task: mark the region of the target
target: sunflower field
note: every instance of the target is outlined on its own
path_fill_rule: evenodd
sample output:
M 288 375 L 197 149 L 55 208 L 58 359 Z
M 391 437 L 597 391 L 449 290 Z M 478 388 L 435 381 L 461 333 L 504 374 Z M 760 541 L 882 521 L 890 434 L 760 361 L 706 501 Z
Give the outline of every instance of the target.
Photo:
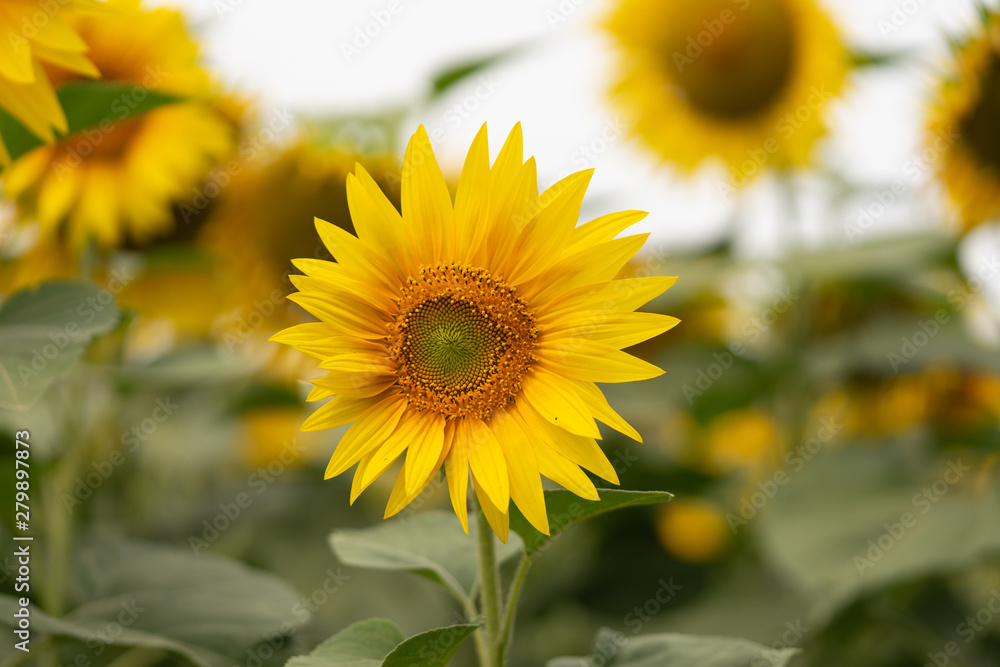
M 254 0 L 0 0 L 0 667 L 996 667 L 1000 662 L 1000 10 L 998 0 L 517 0 L 477 4 L 450 0 Z

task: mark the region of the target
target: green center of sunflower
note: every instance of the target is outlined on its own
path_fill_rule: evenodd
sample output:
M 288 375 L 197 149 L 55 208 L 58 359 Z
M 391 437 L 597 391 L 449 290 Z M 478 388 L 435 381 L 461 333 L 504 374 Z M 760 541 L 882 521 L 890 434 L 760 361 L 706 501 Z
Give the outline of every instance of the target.
M 1000 54 L 994 53 L 989 65 L 984 72 L 979 82 L 979 98 L 959 123 L 959 133 L 967 147 L 980 162 L 1000 171 L 1000 125 L 997 120 L 1000 116 Z
M 725 120 L 738 120 L 752 117 L 766 110 L 777 101 L 792 75 L 795 58 L 795 27 L 792 16 L 784 0 L 756 0 L 743 7 L 728 0 L 715 0 L 700 4 L 683 26 L 676 26 L 672 31 L 672 37 L 665 46 L 666 64 L 674 81 L 691 106 L 703 113 Z
M 450 296 L 438 296 L 420 303 L 410 313 L 407 332 L 403 345 L 403 352 L 409 361 L 414 378 L 422 384 L 457 393 L 477 388 L 485 382 L 507 344 L 503 333 L 485 312 L 473 304 Z
M 399 303 L 399 314 L 392 327 L 389 343 L 390 354 L 397 363 L 398 383 L 411 403 L 421 410 L 433 410 L 449 418 L 474 416 L 487 421 L 496 410 L 507 406 L 520 389 L 522 377 L 533 362 L 532 352 L 537 336 L 530 310 L 514 289 L 481 268 L 451 264 L 425 267 L 403 287 Z

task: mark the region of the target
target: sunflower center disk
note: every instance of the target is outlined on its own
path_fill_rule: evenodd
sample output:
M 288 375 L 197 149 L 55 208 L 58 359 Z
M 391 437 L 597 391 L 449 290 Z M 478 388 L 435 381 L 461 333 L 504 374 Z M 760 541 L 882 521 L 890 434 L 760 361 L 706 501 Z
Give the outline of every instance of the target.
M 994 53 L 988 68 L 984 73 L 980 82 L 979 98 L 959 124 L 959 134 L 972 152 L 983 164 L 1000 171 L 1000 127 L 996 121 L 1000 116 L 1000 54 Z
M 409 280 L 400 298 L 400 310 L 390 338 L 390 352 L 398 365 L 398 382 L 412 404 L 419 409 L 431 409 L 449 418 L 475 416 L 487 421 L 493 412 L 508 405 L 520 389 L 522 376 L 532 362 L 532 352 L 537 334 L 528 307 L 514 290 L 482 269 L 467 266 L 442 265 L 422 268 L 418 276 Z
M 795 25 L 784 0 L 753 1 L 743 8 L 729 0 L 711 0 L 703 3 L 690 3 L 692 7 L 689 17 L 670 30 L 671 36 L 664 45 L 665 64 L 678 87 L 693 107 L 706 114 L 725 120 L 739 120 L 752 117 L 766 110 L 778 100 L 791 78 L 795 57 Z
M 421 303 L 411 313 L 407 336 L 404 347 L 414 378 L 424 385 L 447 391 L 459 392 L 477 388 L 486 380 L 505 346 L 504 337 L 487 315 L 473 304 L 446 296 L 439 296 Z

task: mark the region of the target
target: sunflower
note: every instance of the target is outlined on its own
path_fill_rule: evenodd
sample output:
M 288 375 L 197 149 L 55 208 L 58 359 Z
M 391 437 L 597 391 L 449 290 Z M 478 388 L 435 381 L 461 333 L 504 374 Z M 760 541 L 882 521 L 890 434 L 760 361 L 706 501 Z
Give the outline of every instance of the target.
M 330 256 L 317 238 L 311 221 L 315 215 L 353 232 L 346 192 L 347 178 L 356 163 L 363 164 L 379 185 L 388 192 L 394 205 L 398 205 L 399 166 L 393 158 L 368 156 L 320 147 L 300 140 L 272 158 L 243 165 L 219 198 L 218 205 L 198 235 L 197 244 L 217 254 L 239 279 L 236 317 L 260 319 L 257 327 L 268 336 L 280 329 L 309 318 L 296 305 L 285 303 L 285 296 L 292 290 L 288 276 L 293 259 L 304 256 L 328 260 Z M 238 247 L 231 242 L 234 238 L 242 239 Z
M 1000 214 L 1000 128 L 996 125 L 1000 112 L 1000 28 L 992 17 L 983 33 L 962 46 L 956 61 L 957 76 L 949 77 L 943 82 L 938 100 L 931 111 L 927 135 L 927 155 L 935 158 L 933 162 L 959 212 L 963 226 L 968 229 Z
M 88 49 L 88 56 L 106 80 L 134 85 L 133 89 L 109 107 L 114 121 L 37 149 L 16 160 L 4 176 L 7 195 L 16 199 L 27 217 L 36 217 L 45 235 L 63 230 L 70 243 L 78 247 L 92 238 L 104 247 L 117 247 L 127 239 L 142 243 L 171 230 L 174 224 L 171 205 L 179 200 L 190 199 L 211 166 L 225 157 L 235 146 L 236 126 L 223 108 L 223 102 L 210 100 L 211 82 L 197 62 L 198 49 L 187 34 L 181 13 L 167 9 L 143 10 L 137 0 L 108 0 L 107 5 L 114 11 L 102 16 L 79 16 L 72 23 Z M 190 101 L 163 106 L 143 115 L 124 118 L 127 109 L 142 101 L 150 89 L 175 94 Z M 50 77 L 56 85 L 78 78 L 73 70 L 50 68 Z
M 830 99 L 840 92 L 850 61 L 834 27 L 813 0 L 621 0 L 606 26 L 620 44 L 620 77 L 612 92 L 637 135 L 662 156 L 691 171 L 710 155 L 720 158 L 730 169 L 733 186 L 740 187 L 763 170 L 765 165 L 784 167 L 807 164 L 813 143 L 825 132 L 820 115 Z
M 347 196 L 357 236 L 317 218 L 317 232 L 337 262 L 303 258 L 293 263 L 307 275 L 291 277 L 299 291 L 289 297 L 320 320 L 288 328 L 272 337 L 319 359 L 326 376 L 315 380 L 309 400 L 331 399 L 302 424 L 306 432 L 351 424 L 328 463 L 326 479 L 356 466 L 351 501 L 406 453 L 385 511 L 388 518 L 410 503 L 444 465 L 453 507 L 466 531 L 469 476 L 488 522 L 502 540 L 507 541 L 511 499 L 536 529 L 549 533 L 541 474 L 585 498 L 598 499 L 596 489 L 581 467 L 615 484 L 617 475 L 596 441 L 601 437 L 595 419 L 639 441 L 639 434 L 611 408 L 595 382 L 623 382 L 658 377 L 662 370 L 621 350 L 672 328 L 678 321 L 670 316 L 632 311 L 672 286 L 674 277 L 615 278 L 648 235 L 615 236 L 646 215 L 633 211 L 609 214 L 576 228 L 580 207 L 593 170 L 574 173 L 538 195 L 534 159 L 523 162 L 521 126 L 516 124 L 491 168 L 485 125 L 474 140 L 459 179 L 454 204 L 422 125 L 410 140 L 402 164 L 401 215 L 361 166 L 347 180 Z
M 56 66 L 77 74 L 89 77 L 99 76 L 99 71 L 86 55 L 88 46 L 77 34 L 67 20 L 77 11 L 100 6 L 93 0 L 70 0 L 42 5 L 35 0 L 0 0 L 0 34 L 5 35 L 0 41 L 0 107 L 9 113 L 40 139 L 50 142 L 55 140 L 54 129 L 66 134 L 68 130 L 67 121 L 44 67 L 46 65 Z M 0 135 L 0 164 L 7 165 L 11 160 Z

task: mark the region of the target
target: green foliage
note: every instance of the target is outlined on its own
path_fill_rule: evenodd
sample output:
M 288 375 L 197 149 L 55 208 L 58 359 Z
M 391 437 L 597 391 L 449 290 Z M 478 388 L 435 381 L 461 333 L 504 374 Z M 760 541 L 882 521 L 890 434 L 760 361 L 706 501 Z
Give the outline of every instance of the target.
M 994 528 L 1000 524 L 1000 489 L 994 474 L 982 478 L 971 457 L 955 454 L 932 464 L 916 466 L 898 448 L 882 447 L 847 447 L 827 452 L 794 475 L 763 511 L 758 526 L 761 544 L 779 572 L 790 579 L 815 604 L 817 614 L 833 613 L 863 594 L 922 577 L 960 572 L 1000 554 L 1000 534 Z
M 432 78 L 433 97 L 438 97 L 463 80 L 470 76 L 504 61 L 523 50 L 521 46 L 498 52 L 485 57 L 479 58 L 450 67 L 442 71 Z
M 783 667 L 800 651 L 789 648 L 773 649 L 742 639 L 724 637 L 671 634 L 655 634 L 628 639 L 620 633 L 605 628 L 598 632 L 592 655 L 584 658 L 559 657 L 548 662 L 546 667 L 589 667 L 593 665 L 604 665 L 608 667 L 690 667 L 695 665 L 717 667 Z
M 104 81 L 66 83 L 58 89 L 57 96 L 64 110 L 70 134 L 96 128 L 106 133 L 113 123 L 141 115 L 162 106 L 179 102 L 181 98 L 133 84 Z M 0 131 L 11 158 L 15 159 L 44 143 L 35 136 L 16 119 L 0 108 Z
M 460 624 L 447 627 L 435 629 L 416 635 L 399 644 L 385 659 L 381 667 L 443 667 L 448 664 L 462 644 L 479 626 L 475 624 Z
M 386 656 L 405 640 L 405 636 L 394 622 L 383 619 L 368 619 L 353 624 L 324 641 L 306 656 L 298 656 L 289 660 L 286 667 L 325 667 L 329 666 L 348 667 L 381 667 Z
M 344 529 L 336 531 L 329 538 L 334 552 L 343 563 L 354 566 L 377 569 L 409 571 L 426 577 L 440 584 L 460 601 L 467 598 L 477 578 L 477 558 L 475 541 L 463 532 L 455 516 L 451 512 L 431 511 L 408 517 L 403 516 L 366 529 Z M 520 540 L 515 538 L 498 547 L 498 559 L 502 562 L 516 556 L 523 548 Z
M 383 619 L 369 619 L 351 625 L 323 642 L 307 656 L 295 657 L 288 661 L 286 667 L 445 667 L 463 643 L 477 628 L 477 624 L 462 624 L 430 630 L 406 639 L 401 630 L 391 621 Z
M 637 506 L 657 504 L 669 501 L 674 495 L 661 491 L 637 491 L 614 489 L 600 489 L 599 494 L 602 498 L 598 501 L 591 501 L 582 499 L 571 492 L 561 490 L 546 490 L 544 494 L 550 529 L 550 535 L 546 536 L 538 531 L 518 512 L 511 511 L 511 529 L 523 538 L 527 556 L 532 556 L 536 553 L 545 549 L 549 541 L 569 527 L 585 519 L 614 510 Z
M 292 610 L 300 595 L 287 584 L 272 575 L 256 571 L 240 563 L 212 555 L 196 556 L 188 551 L 140 542 L 116 539 L 97 542 L 77 552 L 72 589 L 78 598 L 76 608 L 64 618 L 54 618 L 32 607 L 31 615 L 34 630 L 83 643 L 92 651 L 103 653 L 102 646 L 130 646 L 168 650 L 201 667 L 222 667 L 245 657 L 246 651 L 263 642 L 290 635 L 308 619 L 308 614 L 292 614 Z M 14 598 L 4 597 L 0 601 L 4 623 L 13 624 Z
M 110 292 L 93 284 L 79 281 L 52 281 L 14 294 L 0 306 L 0 375 L 0 409 L 26 410 L 36 403 L 52 383 L 66 374 L 78 361 L 93 338 L 110 330 L 119 322 L 120 312 Z

